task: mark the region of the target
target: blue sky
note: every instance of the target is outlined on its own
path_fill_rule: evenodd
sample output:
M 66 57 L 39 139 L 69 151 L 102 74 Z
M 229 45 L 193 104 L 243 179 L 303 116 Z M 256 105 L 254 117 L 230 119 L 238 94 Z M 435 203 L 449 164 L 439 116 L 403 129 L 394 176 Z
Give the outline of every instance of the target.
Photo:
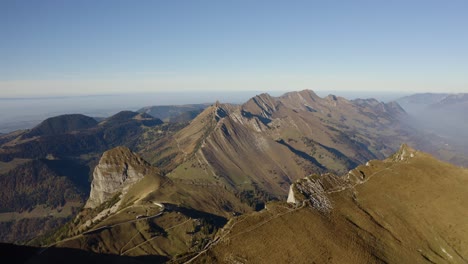
M 302 89 L 356 91 L 468 92 L 468 1 L 410 1 L 344 1 L 188 1 L 98 1 L 44 0 L 40 1 L 2 0 L 0 4 L 0 97 L 98 94 L 140 92 L 215 90 L 298 90 Z

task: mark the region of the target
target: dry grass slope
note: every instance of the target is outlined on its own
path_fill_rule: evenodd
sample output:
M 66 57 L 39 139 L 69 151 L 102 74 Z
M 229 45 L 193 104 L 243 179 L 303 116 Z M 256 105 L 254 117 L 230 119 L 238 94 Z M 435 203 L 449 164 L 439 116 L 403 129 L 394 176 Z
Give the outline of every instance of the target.
M 366 166 L 361 166 L 352 172 L 362 172 L 364 180 L 349 188 L 328 194 L 333 207 L 330 212 L 324 213 L 308 206 L 292 207 L 284 203 L 276 203 L 268 204 L 267 209 L 260 212 L 238 218 L 229 223 L 219 235 L 220 239 L 205 253 L 192 261 L 198 263 L 208 262 L 227 263 L 466 263 L 468 259 L 468 203 L 468 170 L 441 162 L 424 153 L 406 148 L 385 161 L 372 161 Z

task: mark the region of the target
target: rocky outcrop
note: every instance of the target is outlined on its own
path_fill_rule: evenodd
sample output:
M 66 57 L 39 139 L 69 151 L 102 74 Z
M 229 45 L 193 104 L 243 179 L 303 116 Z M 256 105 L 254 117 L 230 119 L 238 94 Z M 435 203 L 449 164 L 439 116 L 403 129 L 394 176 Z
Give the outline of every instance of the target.
M 307 201 L 311 207 L 322 212 L 329 212 L 333 207 L 328 195 L 334 192 L 338 192 L 350 187 L 350 185 L 346 178 L 337 176 L 333 174 L 325 174 L 321 175 L 312 175 L 299 180 L 291 185 L 288 197 L 287 202 L 292 204 L 299 205 Z
M 119 193 L 124 194 L 128 191 L 129 187 L 137 182 L 147 175 L 151 167 L 149 164 L 136 154 L 126 147 L 118 147 L 104 153 L 93 173 L 93 178 L 90 196 L 85 206 L 87 208 L 95 208 Z
M 410 147 L 406 144 L 402 144 L 399 150 L 386 161 L 399 162 L 401 162 L 406 161 L 411 158 L 415 157 L 417 151 Z
M 287 202 L 287 203 L 296 204 L 299 202 L 296 199 L 294 189 L 294 184 L 291 184 L 288 195 Z
M 298 206 L 307 202 L 311 207 L 323 212 L 329 212 L 332 208 L 332 203 L 329 197 L 330 194 L 340 192 L 345 190 L 367 182 L 373 176 L 387 170 L 391 171 L 391 167 L 396 163 L 406 163 L 417 155 L 418 152 L 410 147 L 406 144 L 402 144 L 399 150 L 389 158 L 383 161 L 375 160 L 368 161 L 365 165 L 361 165 L 350 171 L 345 176 L 340 176 L 330 173 L 319 175 L 313 175 L 305 177 L 291 184 L 287 200 L 288 203 Z

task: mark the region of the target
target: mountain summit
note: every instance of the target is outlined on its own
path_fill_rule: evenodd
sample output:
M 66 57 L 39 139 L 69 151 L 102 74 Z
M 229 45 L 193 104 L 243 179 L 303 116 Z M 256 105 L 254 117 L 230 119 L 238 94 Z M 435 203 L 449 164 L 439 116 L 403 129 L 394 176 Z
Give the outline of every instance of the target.
M 94 170 L 90 196 L 85 206 L 87 208 L 95 208 L 116 195 L 122 196 L 120 198 L 128 192 L 129 187 L 143 178 L 150 173 L 157 175 L 159 173 L 156 168 L 150 167 L 149 164 L 129 149 L 125 147 L 117 147 L 104 153 L 99 163 Z

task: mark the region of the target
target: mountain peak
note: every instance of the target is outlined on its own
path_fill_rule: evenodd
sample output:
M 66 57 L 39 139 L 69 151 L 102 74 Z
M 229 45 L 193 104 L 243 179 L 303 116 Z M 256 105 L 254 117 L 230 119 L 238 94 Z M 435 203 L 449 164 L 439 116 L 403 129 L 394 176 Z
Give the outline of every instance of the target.
M 406 161 L 411 158 L 415 157 L 416 150 L 410 147 L 406 144 L 402 144 L 397 152 L 389 158 L 390 160 L 395 162 L 402 161 Z
M 100 160 L 93 173 L 93 179 L 91 187 L 91 191 L 89 199 L 85 207 L 90 208 L 94 208 L 110 199 L 115 195 L 119 193 L 124 194 L 130 186 L 140 180 L 149 173 L 148 169 L 150 166 L 146 161 L 126 147 L 119 146 L 105 152 Z
M 286 93 L 285 95 L 290 94 L 299 94 L 303 96 L 318 97 L 316 98 L 320 97 L 312 90 L 310 89 L 303 89 L 305 90 L 298 91 L 294 91 Z
M 310 102 L 308 103 L 318 100 L 322 99 L 313 91 L 308 89 L 304 89 L 306 90 L 290 92 L 286 93 L 279 98 L 281 98 L 298 99 L 303 102 Z
M 248 112 L 253 115 L 265 118 L 269 118 L 277 109 L 277 103 L 275 98 L 266 93 L 261 93 L 263 94 L 257 95 L 249 100 L 249 101 L 242 105 L 242 109 L 246 112 Z

